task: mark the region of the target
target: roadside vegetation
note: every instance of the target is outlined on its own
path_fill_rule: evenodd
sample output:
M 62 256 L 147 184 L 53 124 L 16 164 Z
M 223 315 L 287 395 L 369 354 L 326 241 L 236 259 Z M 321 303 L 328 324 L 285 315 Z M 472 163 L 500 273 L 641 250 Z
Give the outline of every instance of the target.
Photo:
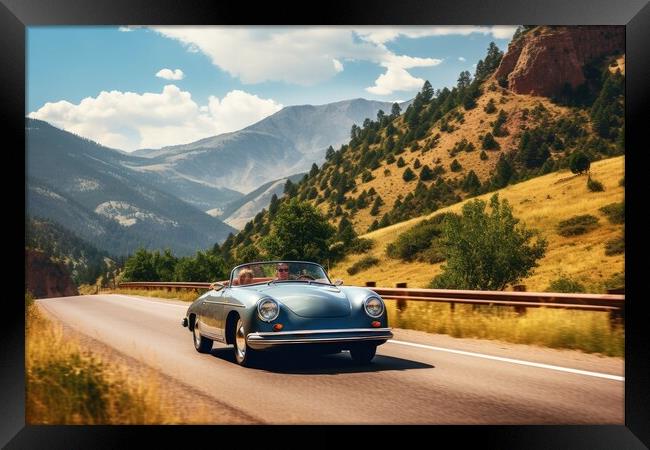
M 440 304 L 416 302 L 407 303 L 407 307 L 397 310 L 396 301 L 386 300 L 390 323 L 392 327 L 413 329 L 427 332 L 445 334 L 459 338 L 493 339 L 520 344 L 529 344 L 553 348 L 578 350 L 590 353 L 597 353 L 609 356 L 624 357 L 624 326 L 611 326 L 607 312 L 596 312 L 561 310 L 542 308 L 528 308 L 524 315 L 517 314 L 512 307 L 457 305 L 453 311 L 448 304 Z
M 77 341 L 65 336 L 61 327 L 49 320 L 40 313 L 30 294 L 25 294 L 26 332 L 26 423 L 31 424 L 169 424 L 181 422 L 181 417 L 163 401 L 159 383 L 154 372 L 135 377 L 123 367 L 103 360 L 87 350 Z M 204 420 L 197 414 L 196 418 L 183 423 L 200 423 Z

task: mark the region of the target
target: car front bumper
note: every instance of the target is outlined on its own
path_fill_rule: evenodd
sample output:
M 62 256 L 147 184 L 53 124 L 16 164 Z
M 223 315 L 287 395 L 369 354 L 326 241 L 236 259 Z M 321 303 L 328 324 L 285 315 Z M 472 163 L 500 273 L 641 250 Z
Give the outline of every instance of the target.
M 359 329 L 317 330 L 283 331 L 277 332 L 261 332 L 251 333 L 247 335 L 247 343 L 252 349 L 260 350 L 288 345 L 305 344 L 340 344 L 344 347 L 349 344 L 357 342 L 370 342 L 374 341 L 379 345 L 394 337 L 390 328 L 357 328 Z

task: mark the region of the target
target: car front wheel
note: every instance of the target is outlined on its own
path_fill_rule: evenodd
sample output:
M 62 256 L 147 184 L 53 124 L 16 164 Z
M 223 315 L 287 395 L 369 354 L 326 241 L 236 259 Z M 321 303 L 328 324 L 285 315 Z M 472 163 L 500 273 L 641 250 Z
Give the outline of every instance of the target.
M 367 364 L 371 362 L 375 355 L 377 346 L 374 344 L 360 344 L 350 349 L 350 353 L 353 360 L 357 363 L 363 364 Z
M 248 346 L 246 340 L 246 331 L 240 317 L 237 322 L 235 330 L 234 351 L 236 362 L 240 365 L 246 367 L 250 367 L 256 355 L 256 351 Z
M 201 336 L 199 328 L 199 323 L 198 318 L 193 328 L 193 340 L 195 348 L 199 353 L 208 353 L 211 351 L 213 344 L 213 340 Z

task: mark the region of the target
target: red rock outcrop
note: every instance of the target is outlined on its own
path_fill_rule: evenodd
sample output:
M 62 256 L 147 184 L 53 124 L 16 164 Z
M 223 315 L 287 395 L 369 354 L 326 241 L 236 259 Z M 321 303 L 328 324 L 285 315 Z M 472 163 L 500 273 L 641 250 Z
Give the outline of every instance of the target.
M 550 27 L 543 26 L 533 29 L 509 45 L 508 49 L 494 75 L 496 79 L 506 78 L 509 89 L 517 93 L 550 97 L 560 92 L 566 82 L 574 88 L 585 82 L 583 66 L 595 58 L 608 54 L 624 53 L 625 43 L 625 28 L 621 26 L 592 26 Z
M 25 249 L 26 274 L 26 284 L 25 288 L 30 291 L 35 298 L 44 298 L 68 296 L 78 295 L 78 291 L 72 280 L 67 268 L 63 264 L 52 261 L 49 257 L 42 252 L 30 249 Z

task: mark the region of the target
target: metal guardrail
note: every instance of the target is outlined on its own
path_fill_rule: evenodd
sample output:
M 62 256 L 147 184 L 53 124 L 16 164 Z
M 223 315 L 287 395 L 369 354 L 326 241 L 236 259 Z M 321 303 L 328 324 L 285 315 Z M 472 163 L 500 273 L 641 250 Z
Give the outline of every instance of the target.
M 428 289 L 398 287 L 394 288 L 366 286 L 385 299 L 396 300 L 398 309 L 405 309 L 408 301 L 449 303 L 453 311 L 455 304 L 461 304 L 514 307 L 518 313 L 524 314 L 527 308 L 534 308 L 541 307 L 588 311 L 602 311 L 610 313 L 610 319 L 614 322 L 624 320 L 625 312 L 625 296 L 617 294 L 584 294 L 492 291 Z M 122 282 L 117 286 L 124 288 L 163 289 L 170 290 L 193 289 L 197 290 L 208 289 L 212 283 L 198 282 Z M 401 287 L 407 283 L 399 283 Z M 375 284 L 371 282 L 366 284 Z

